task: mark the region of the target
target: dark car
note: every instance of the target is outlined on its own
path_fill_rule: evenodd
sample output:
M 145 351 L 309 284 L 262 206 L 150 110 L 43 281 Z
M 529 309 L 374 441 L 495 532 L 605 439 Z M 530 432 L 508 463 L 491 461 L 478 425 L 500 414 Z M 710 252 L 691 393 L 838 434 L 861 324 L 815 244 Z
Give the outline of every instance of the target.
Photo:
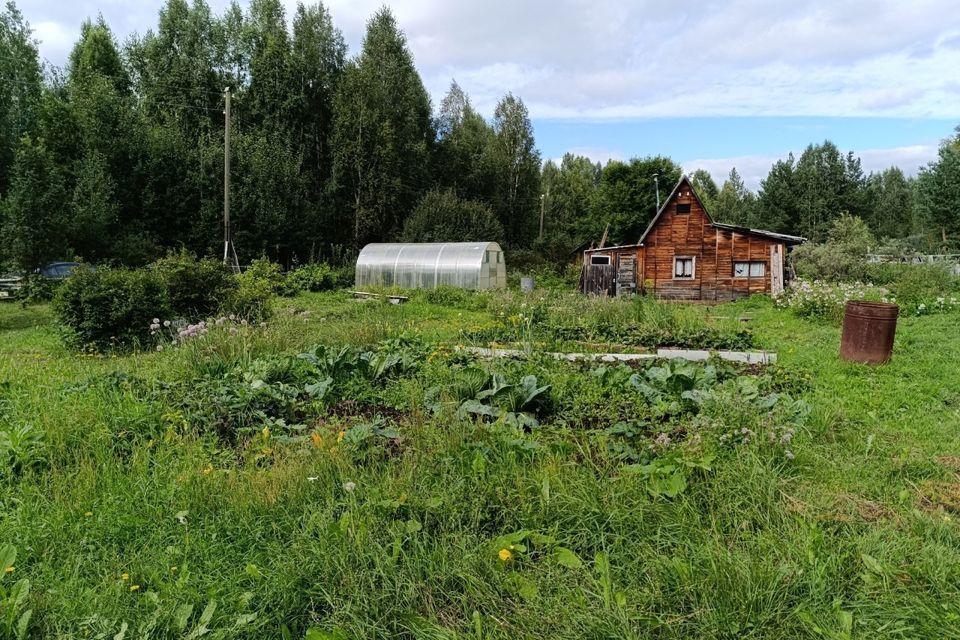
M 69 277 L 77 268 L 84 267 L 92 270 L 94 267 L 75 262 L 53 262 L 46 265 L 39 270 L 41 276 L 49 279 L 60 280 Z

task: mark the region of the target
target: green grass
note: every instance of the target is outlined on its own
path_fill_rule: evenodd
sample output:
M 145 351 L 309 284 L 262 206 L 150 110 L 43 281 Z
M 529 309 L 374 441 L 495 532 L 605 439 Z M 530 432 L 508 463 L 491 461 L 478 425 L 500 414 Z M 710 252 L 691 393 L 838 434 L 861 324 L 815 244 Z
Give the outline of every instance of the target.
M 884 367 L 863 367 L 838 361 L 839 327 L 795 317 L 761 299 L 677 313 L 749 318 L 758 348 L 777 351 L 782 369 L 808 385 L 811 414 L 792 442 L 793 461 L 759 444 L 718 451 L 710 471 L 691 474 L 688 489 L 675 498 L 655 497 L 608 449 L 603 431 L 579 427 L 573 393 L 599 393 L 582 367 L 545 362 L 491 364 L 506 375 L 529 370 L 553 384 L 562 410 L 529 433 L 426 410 L 424 399 L 430 385 L 450 386 L 454 356 L 425 359 L 420 375 L 390 383 L 376 397 L 404 409 L 395 448 L 336 441 L 346 422 L 319 415 L 320 443 L 282 444 L 259 433 L 226 444 L 173 404 L 166 385 L 194 377 L 214 357 L 295 354 L 316 343 L 366 345 L 401 335 L 420 338 L 435 353 L 460 342 L 462 330 L 494 321 L 490 312 L 430 304 L 420 295 L 403 305 L 356 301 L 338 294 L 310 294 L 279 302 L 275 320 L 247 334 L 240 348 L 222 343 L 117 357 L 88 357 L 65 351 L 46 307 L 0 306 L 0 432 L 27 423 L 43 435 L 38 466 L 0 473 L 0 540 L 18 549 L 13 572 L 1 578 L 4 590 L 23 577 L 30 580 L 30 638 L 115 637 L 185 638 L 204 624 L 200 614 L 215 601 L 206 637 L 280 637 L 285 626 L 296 639 L 312 627 L 350 638 L 960 638 L 960 478 L 960 338 L 957 315 L 907 317 L 900 320 L 894 359 Z M 498 558 L 503 536 L 520 530 L 548 536 L 505 563 Z M 754 425 L 764 420 L 733 403 L 716 408 L 709 420 Z M 583 564 L 555 562 L 556 546 L 571 550 Z M 691 422 L 687 428 L 709 434 L 711 425 Z M 644 313 L 663 319 L 672 311 L 652 308 Z

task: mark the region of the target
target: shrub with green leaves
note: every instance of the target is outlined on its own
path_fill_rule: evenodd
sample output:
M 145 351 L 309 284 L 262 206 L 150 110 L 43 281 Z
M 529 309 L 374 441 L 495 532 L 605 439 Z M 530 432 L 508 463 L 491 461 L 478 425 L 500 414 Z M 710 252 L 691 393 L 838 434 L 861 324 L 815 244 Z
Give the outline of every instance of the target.
M 172 252 L 166 257 L 156 262 L 152 266 L 160 275 L 167 289 L 170 309 L 176 316 L 191 319 L 206 317 L 216 313 L 233 294 L 238 285 L 230 270 L 220 261 L 208 258 L 199 259 L 184 250 L 178 253 Z
M 141 347 L 151 343 L 150 326 L 155 318 L 169 317 L 171 313 L 167 288 L 162 275 L 158 270 L 140 270 L 102 268 L 95 271 L 77 270 L 61 287 L 54 301 L 54 309 L 64 330 L 67 343 L 75 348 L 105 351 L 120 348 Z
M 243 272 L 241 280 L 250 282 L 259 281 L 257 288 L 268 287 L 273 294 L 287 297 L 296 295 L 299 289 L 294 286 L 294 282 L 288 279 L 280 265 L 267 258 L 263 257 L 252 261 L 247 269 Z
M 264 277 L 259 270 L 250 269 L 236 277 L 238 287 L 232 291 L 221 310 L 252 322 L 262 322 L 269 318 L 272 313 L 272 304 L 276 296 L 275 285 L 268 277 Z
M 337 288 L 337 283 L 334 270 L 327 263 L 308 263 L 286 274 L 287 289 L 295 291 L 308 291 L 313 292 L 328 291 Z

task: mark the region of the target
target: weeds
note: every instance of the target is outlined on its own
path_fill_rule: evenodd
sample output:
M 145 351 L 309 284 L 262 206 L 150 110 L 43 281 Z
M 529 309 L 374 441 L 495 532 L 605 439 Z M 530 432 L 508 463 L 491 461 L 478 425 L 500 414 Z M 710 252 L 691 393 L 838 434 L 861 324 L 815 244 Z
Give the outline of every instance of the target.
M 761 300 L 742 301 L 717 310 L 542 294 L 495 293 L 445 300 L 417 294 L 405 305 L 357 302 L 342 294 L 311 293 L 283 303 L 266 326 L 216 327 L 173 348 L 114 357 L 79 356 L 60 349 L 44 308 L 37 308 L 30 323 L 1 321 L 20 310 L 0 309 L 1 432 L 32 424 L 37 460 L 2 478 L 0 538 L 17 542 L 17 563 L 0 577 L 2 617 L 3 637 L 15 637 L 27 611 L 26 637 L 659 637 L 939 637 L 955 626 L 960 540 L 955 520 L 952 432 L 960 389 L 953 374 L 960 349 L 947 314 L 902 317 L 892 363 L 870 370 L 837 361 L 838 328 L 802 320 Z M 707 328 L 732 337 L 743 325 L 720 318 L 750 315 L 751 341 L 780 355 L 775 367 L 742 367 L 720 362 L 618 365 L 564 362 L 538 356 L 541 326 L 630 327 L 684 334 Z M 456 348 L 461 330 L 504 324 L 500 312 L 527 317 L 531 358 L 485 361 Z

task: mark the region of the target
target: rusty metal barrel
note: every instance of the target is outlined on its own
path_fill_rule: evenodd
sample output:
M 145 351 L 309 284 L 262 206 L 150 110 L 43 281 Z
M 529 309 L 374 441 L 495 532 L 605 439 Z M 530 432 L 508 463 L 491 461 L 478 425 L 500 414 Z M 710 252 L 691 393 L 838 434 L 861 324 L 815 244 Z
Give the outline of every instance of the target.
M 861 301 L 848 301 L 845 308 L 840 353 L 841 359 L 866 364 L 879 364 L 888 362 L 891 358 L 899 309 L 897 304 Z

